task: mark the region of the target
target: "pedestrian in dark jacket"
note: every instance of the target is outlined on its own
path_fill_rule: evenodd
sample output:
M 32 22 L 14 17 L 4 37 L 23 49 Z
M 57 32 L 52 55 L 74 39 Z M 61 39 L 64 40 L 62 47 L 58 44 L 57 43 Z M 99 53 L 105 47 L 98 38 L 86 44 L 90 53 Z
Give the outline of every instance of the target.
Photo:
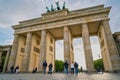
M 76 75 L 78 75 L 78 63 L 76 62 L 75 61 L 74 66 Z
M 47 62 L 45 60 L 43 63 L 43 74 L 47 74 L 46 73 Z
M 48 67 L 49 67 L 49 72 L 47 73 L 52 74 L 52 68 L 53 66 L 51 62 Z
M 64 66 L 65 70 L 65 74 L 68 74 L 68 67 L 69 65 L 67 61 L 65 61 Z
M 11 73 L 14 73 L 14 66 L 11 66 L 10 71 L 11 69 Z

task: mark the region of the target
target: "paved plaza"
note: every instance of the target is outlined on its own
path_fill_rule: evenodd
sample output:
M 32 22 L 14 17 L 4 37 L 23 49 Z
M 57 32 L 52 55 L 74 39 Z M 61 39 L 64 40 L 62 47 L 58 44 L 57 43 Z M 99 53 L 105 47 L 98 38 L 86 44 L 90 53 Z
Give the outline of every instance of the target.
M 97 73 L 93 74 L 79 73 L 79 75 L 75 76 L 77 75 L 72 75 L 70 74 L 66 75 L 62 73 L 53 73 L 52 75 L 48 74 L 44 75 L 41 73 L 34 73 L 36 74 L 28 73 L 24 73 L 14 74 L 10 74 L 4 73 L 6 74 L 0 74 L 0 80 L 120 80 L 120 73 L 110 73 L 96 74 Z

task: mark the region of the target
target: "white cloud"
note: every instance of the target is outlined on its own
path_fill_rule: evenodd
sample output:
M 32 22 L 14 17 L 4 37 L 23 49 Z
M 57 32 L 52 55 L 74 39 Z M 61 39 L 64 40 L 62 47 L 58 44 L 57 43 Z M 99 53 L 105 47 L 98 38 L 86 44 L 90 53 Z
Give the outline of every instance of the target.
M 63 52 L 64 54 L 63 49 L 63 40 L 58 40 L 60 41 L 56 41 L 55 50 L 55 54 L 56 52 L 55 57 L 57 60 L 63 60 L 64 62 L 64 56 Z
M 40 17 L 42 13 L 45 13 L 46 11 L 45 7 L 48 6 L 50 7 L 51 4 L 55 4 L 53 5 L 56 6 L 55 2 L 59 0 L 9 0 L 1 0 L 0 3 L 0 36 L 0 44 L 11 44 L 13 39 L 13 34 L 13 30 L 11 30 L 11 26 L 17 24 L 18 24 L 19 21 L 22 21 L 28 19 Z M 120 26 L 119 28 L 120 22 L 120 14 L 119 16 L 120 10 L 120 6 L 114 4 L 113 6 L 112 0 L 60 0 L 60 6 L 62 6 L 64 1 L 66 2 L 66 7 L 70 10 L 74 10 L 83 8 L 91 6 L 100 5 L 100 4 L 111 5 L 112 7 L 112 9 L 110 13 L 110 18 L 111 18 L 110 22 L 111 28 L 113 32 L 118 31 L 120 30 Z M 85 64 L 84 53 L 82 39 L 75 39 L 74 42 L 74 46 L 75 60 L 77 60 L 82 67 L 83 65 L 85 69 Z M 97 59 L 100 52 L 100 51 L 97 39 L 93 38 L 91 38 L 92 50 L 94 59 Z M 59 59 L 64 59 L 63 56 L 63 41 L 57 41 L 56 44 L 56 58 Z M 9 29 L 10 29 L 10 31 L 6 31 Z M 5 36 L 7 37 L 3 37 L 3 35 Z M 115 1 L 116 3 L 118 2 L 116 1 Z M 10 37 L 8 37 L 9 35 Z M 11 36 L 12 38 L 10 38 Z
M 6 40 L 4 43 L 4 45 L 12 45 L 13 41 L 14 40 Z

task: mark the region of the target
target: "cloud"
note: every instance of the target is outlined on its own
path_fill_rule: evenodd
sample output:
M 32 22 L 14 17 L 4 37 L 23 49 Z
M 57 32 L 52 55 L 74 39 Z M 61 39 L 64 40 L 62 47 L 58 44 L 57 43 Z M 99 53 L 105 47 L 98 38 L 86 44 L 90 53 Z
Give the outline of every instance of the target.
M 10 28 L 2 28 L 2 27 L 0 28 L 0 45 L 10 45 L 11 43 L 10 42 L 13 41 L 13 29 Z M 9 42 L 9 43 L 8 42 Z M 8 44 L 7 44 L 8 43 Z
M 120 6 L 118 7 L 112 7 L 110 15 L 110 23 L 111 29 L 113 33 L 119 31 L 120 31 L 120 18 L 119 11 L 120 13 L 119 9 L 120 11 Z
M 48 6 L 50 9 L 51 4 L 53 4 L 55 8 L 56 6 L 55 2 L 59 0 L 0 0 L 0 33 L 0 44 L 11 44 L 13 40 L 13 33 L 14 33 L 12 28 L 10 27 L 13 25 L 18 24 L 19 21 L 21 21 L 34 18 L 40 17 L 42 13 L 45 13 L 46 11 L 45 7 Z M 119 31 L 120 29 L 119 24 L 120 26 L 120 14 L 119 16 L 120 11 L 120 7 L 119 3 L 120 1 L 112 0 L 60 0 L 60 5 L 62 8 L 63 2 L 66 2 L 66 6 L 70 11 L 73 10 L 84 8 L 92 6 L 100 5 L 101 4 L 105 4 L 105 6 L 112 6 L 112 8 L 110 14 L 110 19 L 111 17 L 110 23 L 112 31 L 113 32 Z M 73 43 L 75 58 L 75 60 L 79 62 L 79 65 L 84 66 L 85 69 L 85 61 L 84 54 L 83 43 L 81 38 L 76 38 L 78 39 L 74 39 L 73 41 L 74 45 Z M 100 52 L 100 48 L 98 40 L 96 37 L 91 37 L 91 45 L 94 59 L 97 59 Z M 62 59 L 63 61 L 64 52 L 63 47 L 63 42 L 62 40 L 60 41 L 56 41 L 56 58 L 58 59 Z
M 55 51 L 56 55 L 55 53 L 55 58 L 58 60 L 63 60 L 64 62 L 64 56 L 63 52 L 64 54 L 63 49 L 63 40 L 58 40 L 60 41 L 56 41 L 55 47 Z
M 4 43 L 4 45 L 12 45 L 13 41 L 14 40 L 6 40 Z

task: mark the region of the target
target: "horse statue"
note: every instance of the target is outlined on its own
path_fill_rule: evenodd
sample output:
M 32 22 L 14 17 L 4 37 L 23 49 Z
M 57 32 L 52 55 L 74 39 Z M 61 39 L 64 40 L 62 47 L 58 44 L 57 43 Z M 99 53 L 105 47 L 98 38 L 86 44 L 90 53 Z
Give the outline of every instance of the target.
M 59 1 L 56 2 L 57 10 L 60 10 Z
M 65 9 L 65 3 L 64 1 L 62 9 Z
M 47 12 L 50 12 L 49 8 L 46 6 Z
M 53 7 L 53 5 L 51 5 L 51 11 L 55 11 Z

